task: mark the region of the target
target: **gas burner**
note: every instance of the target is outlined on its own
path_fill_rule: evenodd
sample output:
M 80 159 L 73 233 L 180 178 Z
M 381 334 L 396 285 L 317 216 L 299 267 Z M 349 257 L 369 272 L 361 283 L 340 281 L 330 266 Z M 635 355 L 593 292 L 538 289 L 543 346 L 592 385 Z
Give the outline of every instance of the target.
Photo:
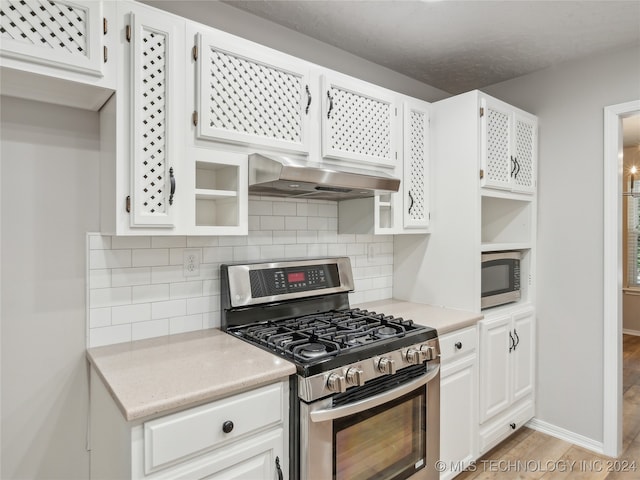
M 323 355 L 327 353 L 327 349 L 325 345 L 318 343 L 309 343 L 299 347 L 298 353 L 303 357 L 308 358 L 315 358 Z
M 386 338 L 394 336 L 399 332 L 394 328 L 390 326 L 385 326 L 378 329 L 375 335 L 379 338 Z

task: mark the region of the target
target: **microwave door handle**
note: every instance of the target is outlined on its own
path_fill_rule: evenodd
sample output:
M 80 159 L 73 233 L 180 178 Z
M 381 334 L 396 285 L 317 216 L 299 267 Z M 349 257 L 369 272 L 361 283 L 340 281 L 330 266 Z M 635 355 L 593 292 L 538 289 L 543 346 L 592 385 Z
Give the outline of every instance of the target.
M 437 376 L 440 370 L 440 365 L 420 377 L 389 391 L 346 405 L 336 408 L 323 409 L 310 412 L 309 415 L 312 422 L 317 423 L 334 420 L 356 414 L 400 397 L 426 384 Z

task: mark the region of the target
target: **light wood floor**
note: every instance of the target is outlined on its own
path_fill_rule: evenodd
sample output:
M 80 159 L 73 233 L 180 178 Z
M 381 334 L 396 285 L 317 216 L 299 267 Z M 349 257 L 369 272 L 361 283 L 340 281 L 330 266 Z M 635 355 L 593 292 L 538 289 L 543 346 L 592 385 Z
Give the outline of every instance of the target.
M 504 442 L 497 446 L 477 461 L 475 471 L 465 471 L 454 480 L 519 479 L 534 479 L 553 480 L 566 479 L 595 480 L 640 479 L 640 336 L 624 335 L 623 342 L 623 418 L 623 452 L 620 458 L 616 459 L 598 455 L 572 444 L 524 427 Z M 635 472 L 631 469 L 635 461 Z

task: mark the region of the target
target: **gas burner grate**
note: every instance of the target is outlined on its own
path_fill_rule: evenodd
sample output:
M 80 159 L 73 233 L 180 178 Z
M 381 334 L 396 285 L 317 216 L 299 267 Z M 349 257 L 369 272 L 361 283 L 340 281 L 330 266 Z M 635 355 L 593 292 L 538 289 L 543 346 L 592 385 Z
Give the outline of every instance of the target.
M 270 321 L 231 328 L 229 331 L 250 341 L 255 342 L 299 363 L 316 363 L 349 350 L 375 344 L 390 339 L 402 337 L 420 327 L 414 326 L 413 321 L 356 308 L 352 309 L 331 311 L 274 321 Z

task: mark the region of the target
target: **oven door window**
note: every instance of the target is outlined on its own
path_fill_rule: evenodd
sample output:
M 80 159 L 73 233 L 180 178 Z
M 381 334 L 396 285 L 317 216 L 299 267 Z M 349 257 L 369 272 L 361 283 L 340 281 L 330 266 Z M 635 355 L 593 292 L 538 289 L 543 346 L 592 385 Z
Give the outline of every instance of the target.
M 397 480 L 406 478 L 425 466 L 426 444 L 426 389 L 422 387 L 402 397 L 367 411 L 337 420 L 333 421 L 334 451 L 334 462 L 333 479 L 338 480 Z

